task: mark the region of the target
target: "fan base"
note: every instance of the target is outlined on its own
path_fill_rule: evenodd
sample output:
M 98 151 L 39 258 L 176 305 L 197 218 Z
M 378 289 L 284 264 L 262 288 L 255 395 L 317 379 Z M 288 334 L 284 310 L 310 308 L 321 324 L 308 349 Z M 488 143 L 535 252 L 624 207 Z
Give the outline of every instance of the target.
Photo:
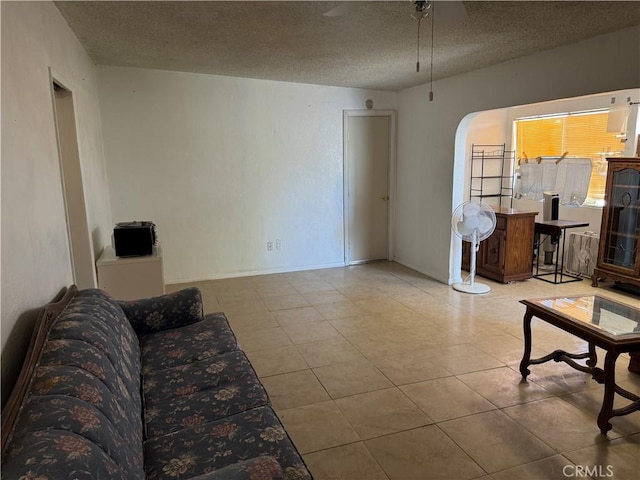
M 484 294 L 490 292 L 491 288 L 487 285 L 480 283 L 469 284 L 467 283 L 457 283 L 453 285 L 454 289 L 461 292 L 473 294 Z

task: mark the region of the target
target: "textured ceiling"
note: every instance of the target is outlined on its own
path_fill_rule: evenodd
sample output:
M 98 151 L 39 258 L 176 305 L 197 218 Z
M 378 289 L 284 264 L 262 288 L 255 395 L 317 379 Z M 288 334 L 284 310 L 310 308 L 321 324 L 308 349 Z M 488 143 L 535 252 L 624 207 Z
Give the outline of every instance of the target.
M 316 84 L 397 90 L 427 82 L 429 69 L 430 19 L 423 21 L 421 35 L 421 73 L 416 73 L 417 23 L 412 17 L 414 6 L 410 0 L 362 2 L 284 1 L 280 2 L 206 1 L 147 2 L 133 1 L 82 1 L 56 2 L 57 7 L 96 64 L 159 69 Z M 439 79 L 634 25 L 640 24 L 640 2 L 593 1 L 528 1 L 464 2 L 466 16 L 461 2 L 437 1 L 435 6 L 434 79 Z M 342 13 L 335 16 L 323 15 L 338 7 L 333 13 Z

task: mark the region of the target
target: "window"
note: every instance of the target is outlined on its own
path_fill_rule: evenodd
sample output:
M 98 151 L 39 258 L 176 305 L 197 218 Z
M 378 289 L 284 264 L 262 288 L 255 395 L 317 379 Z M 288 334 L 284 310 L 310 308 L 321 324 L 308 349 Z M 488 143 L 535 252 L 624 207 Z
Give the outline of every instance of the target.
M 607 132 L 608 111 L 602 111 L 593 112 L 571 113 L 542 117 L 517 119 L 515 123 L 516 155 L 518 159 L 543 156 L 561 157 L 566 151 L 568 156 L 575 157 L 590 158 L 592 162 L 592 173 L 585 205 L 602 206 L 604 202 L 604 194 L 606 178 L 606 157 L 613 156 L 620 156 L 625 146 L 614 133 Z

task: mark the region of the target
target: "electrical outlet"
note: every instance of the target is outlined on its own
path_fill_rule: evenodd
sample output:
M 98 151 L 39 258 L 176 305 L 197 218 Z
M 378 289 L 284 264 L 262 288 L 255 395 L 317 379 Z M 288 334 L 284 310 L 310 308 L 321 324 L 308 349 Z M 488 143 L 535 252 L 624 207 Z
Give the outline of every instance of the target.
M 282 241 L 280 239 L 276 239 L 275 246 L 276 250 L 281 250 L 282 245 Z
M 266 245 L 267 249 L 267 251 L 272 251 L 273 249 L 273 242 L 269 241 L 268 241 Z

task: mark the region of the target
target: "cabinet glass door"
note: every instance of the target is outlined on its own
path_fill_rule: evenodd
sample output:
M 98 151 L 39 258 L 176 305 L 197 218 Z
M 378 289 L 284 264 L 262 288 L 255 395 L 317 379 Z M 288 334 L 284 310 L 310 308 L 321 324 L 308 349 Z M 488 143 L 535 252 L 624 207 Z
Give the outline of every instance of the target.
M 609 199 L 609 215 L 604 237 L 605 245 L 603 255 L 603 262 L 614 266 L 635 270 L 640 232 L 640 172 L 631 168 L 625 168 L 612 173 L 612 184 Z

